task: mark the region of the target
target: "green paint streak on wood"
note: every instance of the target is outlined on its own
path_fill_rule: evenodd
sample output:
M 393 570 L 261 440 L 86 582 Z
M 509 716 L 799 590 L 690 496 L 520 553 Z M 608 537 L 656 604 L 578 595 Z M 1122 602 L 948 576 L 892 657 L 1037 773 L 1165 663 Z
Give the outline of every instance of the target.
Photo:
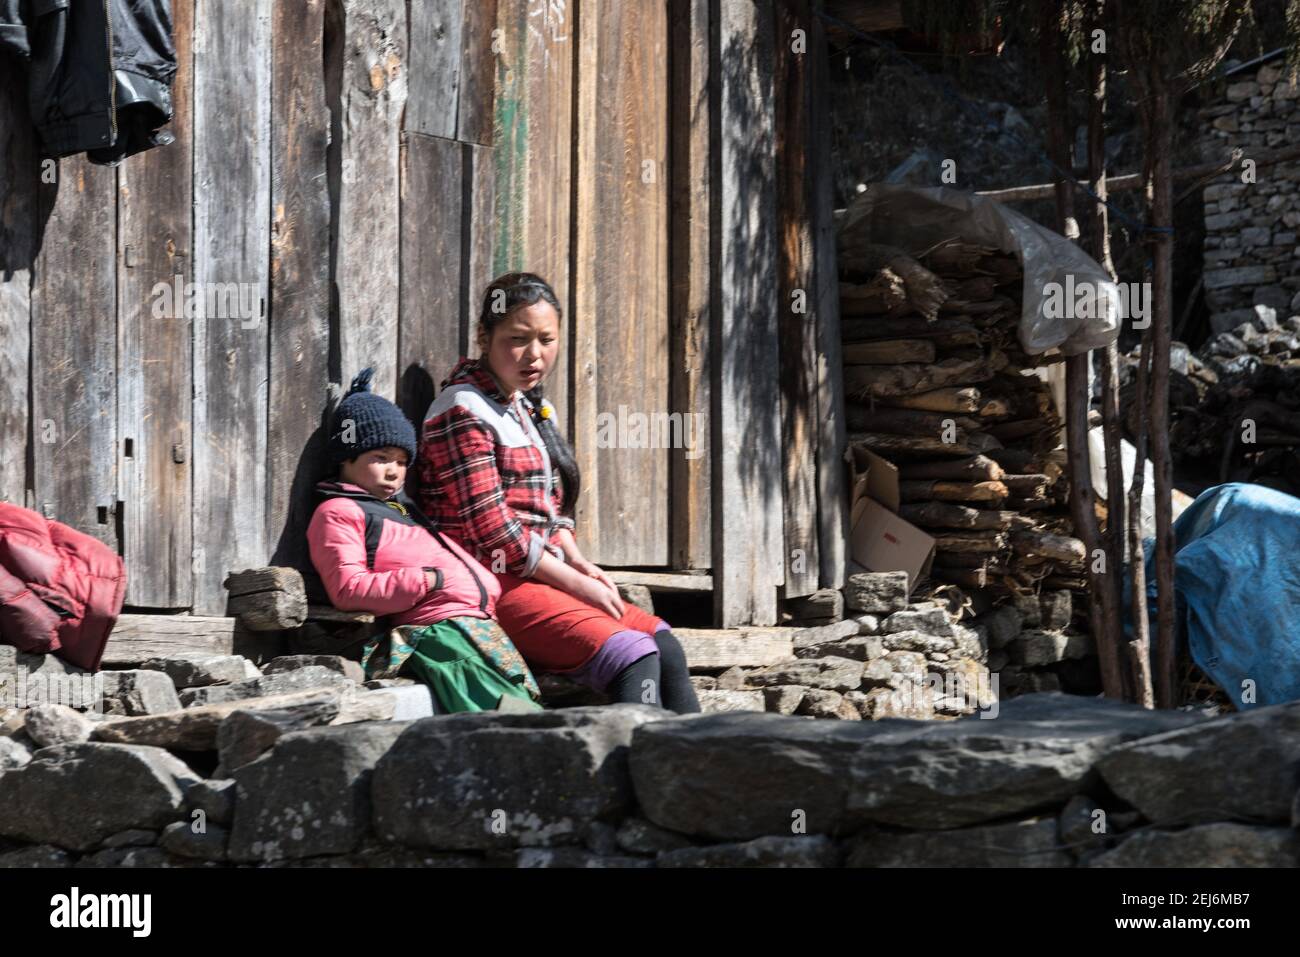
M 525 4 L 519 3 L 523 17 L 517 25 L 517 40 L 513 71 L 509 71 L 503 57 L 498 59 L 498 88 L 502 91 L 495 104 L 496 147 L 494 156 L 496 170 L 497 236 L 494 245 L 493 270 L 496 275 L 524 268 L 524 217 L 526 200 L 528 115 L 526 57 L 527 33 Z

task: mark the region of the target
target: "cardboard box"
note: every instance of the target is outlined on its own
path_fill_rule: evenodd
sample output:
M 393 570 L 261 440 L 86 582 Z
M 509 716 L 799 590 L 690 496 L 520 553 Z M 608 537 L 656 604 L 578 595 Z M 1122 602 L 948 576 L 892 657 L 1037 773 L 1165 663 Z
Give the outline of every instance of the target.
M 860 446 L 849 446 L 845 456 L 851 471 L 850 555 L 854 561 L 870 571 L 905 571 L 908 575 L 909 595 L 919 579 L 928 573 L 934 559 L 935 539 L 896 514 L 900 504 L 898 468 L 885 459 Z

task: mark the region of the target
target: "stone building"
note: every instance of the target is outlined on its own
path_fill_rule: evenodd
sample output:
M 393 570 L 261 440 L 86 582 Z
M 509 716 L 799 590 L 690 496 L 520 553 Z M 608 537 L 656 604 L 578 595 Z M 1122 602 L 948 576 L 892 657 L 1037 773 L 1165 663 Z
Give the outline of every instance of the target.
M 1300 245 L 1296 244 L 1300 217 L 1300 161 L 1300 157 L 1255 169 L 1255 182 L 1243 182 L 1244 169 L 1205 188 L 1204 290 L 1214 332 L 1225 331 L 1255 317 L 1258 304 L 1272 309 L 1276 320 L 1300 313 Z M 1283 48 L 1226 71 L 1217 92 L 1219 102 L 1200 111 L 1204 129 L 1201 155 L 1206 162 L 1225 159 L 1235 147 L 1243 149 L 1246 159 L 1300 143 L 1300 86 L 1286 80 Z

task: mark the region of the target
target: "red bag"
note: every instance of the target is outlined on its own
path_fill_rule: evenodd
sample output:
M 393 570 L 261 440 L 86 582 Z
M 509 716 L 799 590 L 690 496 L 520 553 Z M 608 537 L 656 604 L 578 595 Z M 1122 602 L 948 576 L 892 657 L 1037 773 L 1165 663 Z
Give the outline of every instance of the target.
M 71 664 L 92 671 L 97 671 L 109 636 L 123 605 L 127 573 L 122 559 L 100 540 L 16 505 L 0 502 L 0 641 L 30 653 L 53 654 Z

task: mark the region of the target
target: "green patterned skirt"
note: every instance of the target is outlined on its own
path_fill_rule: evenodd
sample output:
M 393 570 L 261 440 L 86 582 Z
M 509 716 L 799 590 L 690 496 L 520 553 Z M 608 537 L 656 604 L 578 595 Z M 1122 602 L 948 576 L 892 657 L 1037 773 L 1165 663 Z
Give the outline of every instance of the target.
M 529 668 L 496 621 L 457 616 L 430 625 L 400 625 L 366 644 L 362 662 L 367 678 L 391 678 L 402 674 L 417 678 L 429 686 L 444 712 L 459 712 L 507 709 L 514 710 L 541 710 L 540 690 Z

